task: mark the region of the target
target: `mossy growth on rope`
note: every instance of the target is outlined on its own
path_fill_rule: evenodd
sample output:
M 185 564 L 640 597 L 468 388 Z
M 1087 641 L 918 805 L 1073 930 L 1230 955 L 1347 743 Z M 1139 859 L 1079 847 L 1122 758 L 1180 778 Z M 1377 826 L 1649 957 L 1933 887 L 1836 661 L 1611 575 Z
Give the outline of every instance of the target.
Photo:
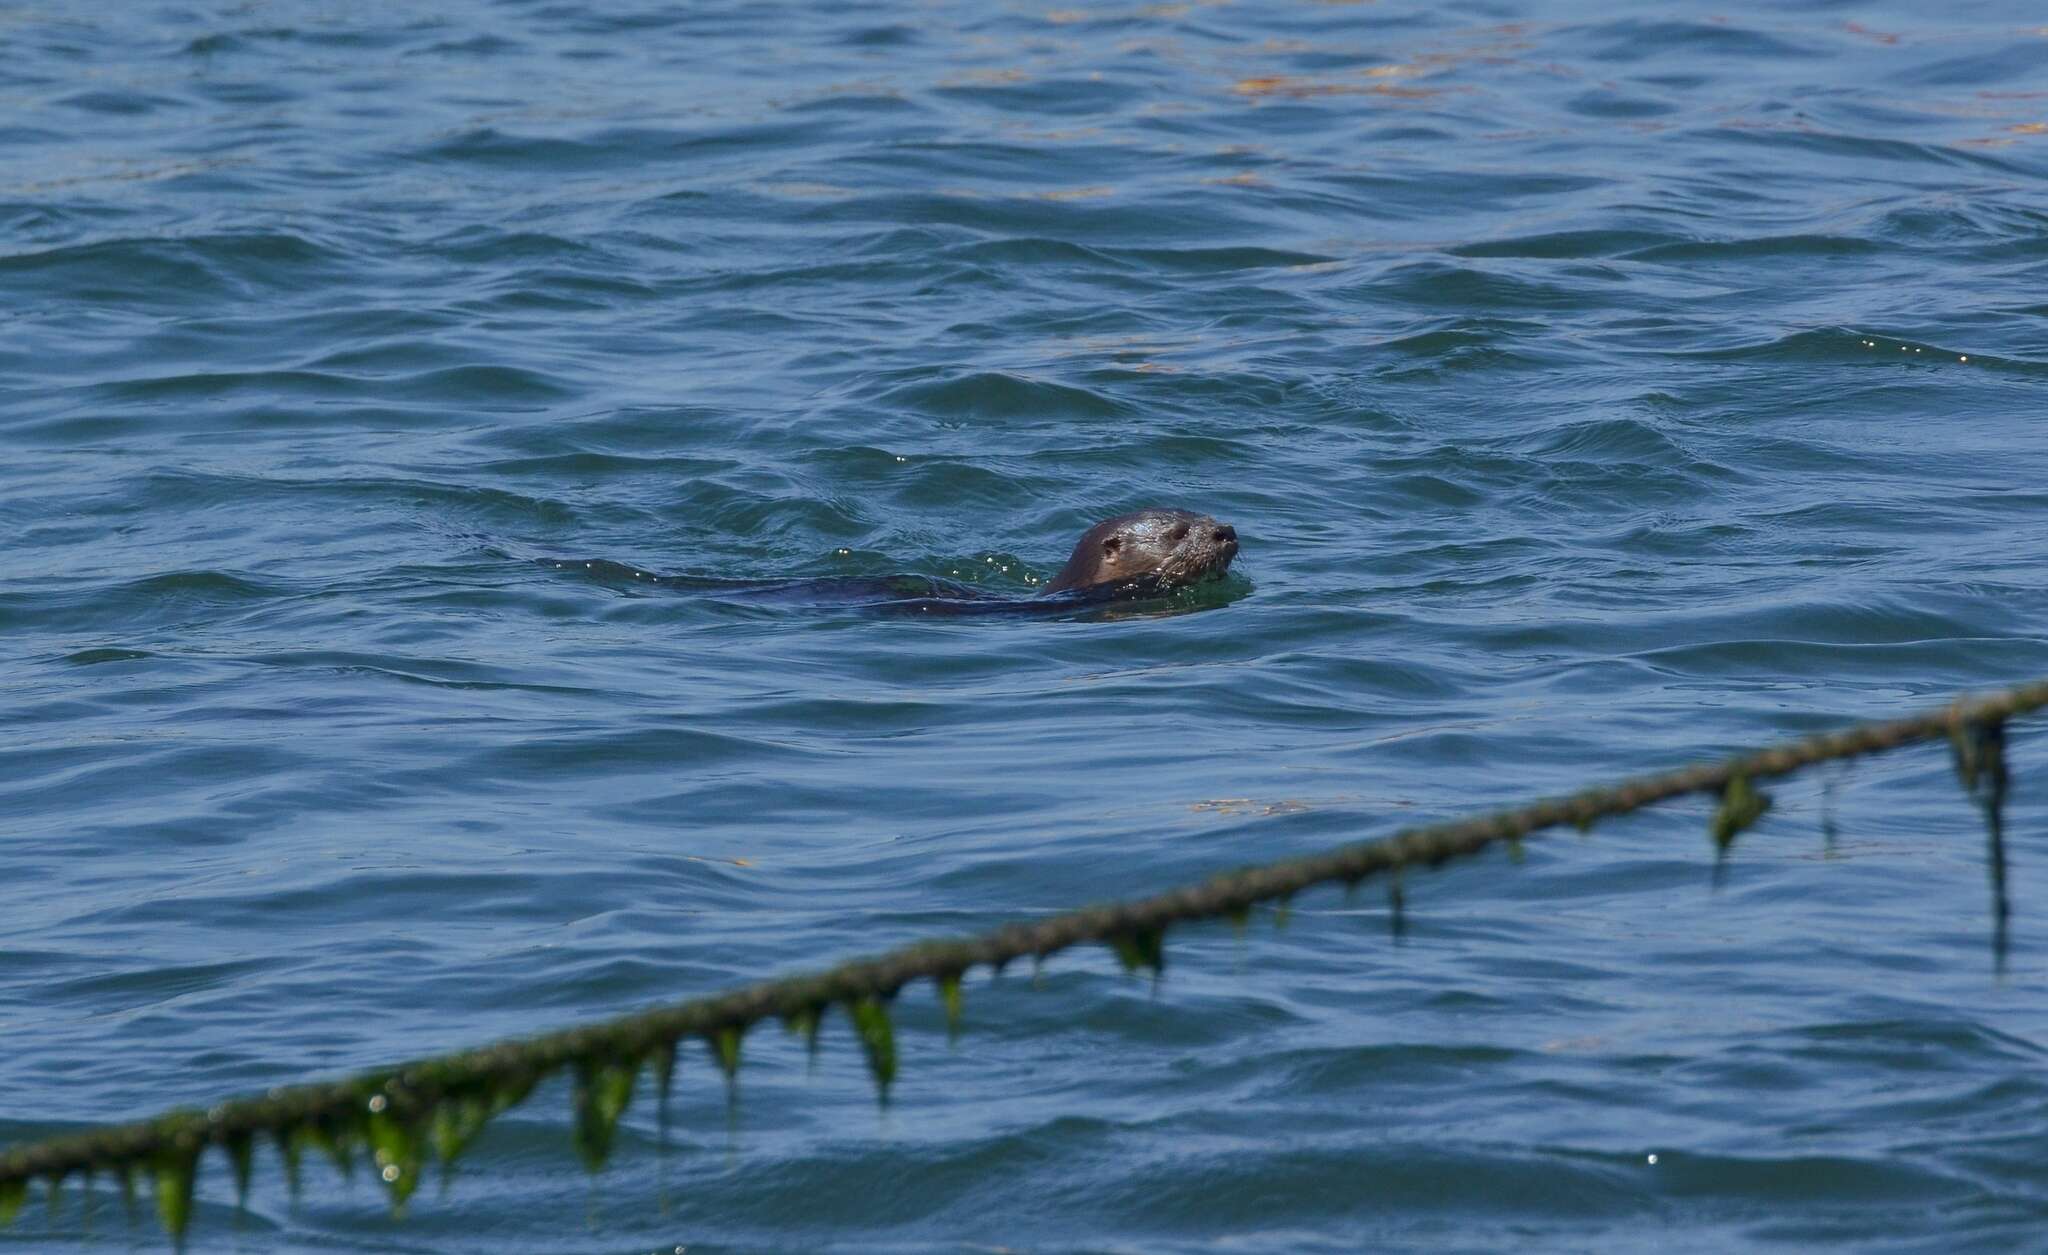
M 849 1001 L 845 1008 L 861 1044 L 877 1089 L 878 1100 L 886 1102 L 889 1087 L 896 1077 L 897 1057 L 892 1024 L 886 1002 L 878 997 L 870 996 Z
M 805 1045 L 807 1060 L 815 1068 L 824 1009 L 823 1005 L 808 1005 L 796 1009 L 783 1017 L 783 1023 L 788 1031 L 801 1037 Z
M 0 1150 L 0 1223 L 17 1220 L 35 1182 L 54 1206 L 66 1178 L 106 1173 L 118 1180 L 132 1216 L 135 1177 L 152 1182 L 163 1227 L 181 1241 L 189 1223 L 203 1151 L 219 1146 L 233 1176 L 239 1205 L 247 1199 L 256 1137 L 274 1140 L 289 1188 L 298 1195 L 304 1149 L 318 1149 L 346 1175 L 364 1151 L 397 1210 L 414 1194 L 429 1155 L 447 1172 L 493 1118 L 525 1101 L 543 1079 L 567 1073 L 572 1084 L 573 1145 L 592 1172 L 604 1167 L 644 1067 L 652 1073 L 664 1142 L 679 1043 L 701 1038 L 736 1101 L 742 1040 L 753 1024 L 779 1017 L 815 1054 L 822 1018 L 835 1006 L 847 1014 L 881 1099 L 886 1101 L 900 1064 L 890 1004 L 912 982 L 929 980 L 952 1033 L 960 1022 L 963 976 L 976 968 L 997 974 L 1020 957 L 1034 962 L 1079 945 L 1107 945 L 1129 970 L 1163 971 L 1168 928 L 1191 921 L 1227 919 L 1242 930 L 1254 905 L 1271 905 L 1278 925 L 1295 895 L 1310 887 L 1387 880 L 1391 927 L 1398 938 L 1405 925 L 1404 869 L 1433 868 L 1560 827 L 1588 828 L 1595 821 L 1694 793 L 1719 799 L 1710 830 L 1721 853 L 1769 807 L 1755 781 L 1931 740 L 1949 740 L 1964 788 L 1985 810 L 2000 961 L 2008 913 L 2002 811 L 2008 787 L 2006 720 L 2048 706 L 2048 680 L 1936 711 L 1782 744 L 1726 761 L 1625 780 L 1616 785 L 1227 873 L 1146 898 L 1089 907 L 953 939 L 922 942 L 887 953 L 570 1029 L 375 1070 L 345 1080 L 288 1087 L 213 1106 Z
M 603 1167 L 609 1157 L 616 1125 L 630 1103 L 640 1066 L 640 1060 L 623 1061 L 580 1059 L 574 1065 L 573 1107 L 575 1115 L 575 1145 L 586 1166 L 593 1171 Z
M 935 979 L 946 1020 L 949 1042 L 957 1041 L 963 1018 L 963 973 L 959 971 L 941 972 Z
M 1736 772 L 1731 775 L 1720 791 L 1718 804 L 1710 821 L 1709 829 L 1715 848 L 1713 883 L 1717 890 L 1727 875 L 1727 859 L 1737 837 L 1754 824 L 1771 808 L 1772 800 L 1768 795 L 1755 789 L 1746 773 Z
M 2004 717 L 1973 717 L 1959 704 L 1949 732 L 1956 770 L 1967 794 L 1981 806 L 1986 822 L 1987 864 L 1992 900 L 1995 960 L 2002 971 L 2008 950 L 2010 909 L 2004 830 L 2004 809 L 2009 783 L 2006 755 L 2006 721 Z
M 1721 790 L 1719 803 L 1710 824 L 1710 833 L 1719 855 L 1725 855 L 1741 833 L 1756 823 L 1769 809 L 1772 803 L 1770 796 L 1755 789 L 1746 774 L 1733 774 Z
M 1112 936 L 1110 945 L 1126 972 L 1134 972 L 1141 968 L 1151 972 L 1156 976 L 1164 973 L 1164 928 L 1143 928 Z
M 744 1028 L 737 1024 L 725 1024 L 705 1036 L 713 1058 L 718 1064 L 726 1079 L 729 1087 L 736 1084 L 739 1066 Z

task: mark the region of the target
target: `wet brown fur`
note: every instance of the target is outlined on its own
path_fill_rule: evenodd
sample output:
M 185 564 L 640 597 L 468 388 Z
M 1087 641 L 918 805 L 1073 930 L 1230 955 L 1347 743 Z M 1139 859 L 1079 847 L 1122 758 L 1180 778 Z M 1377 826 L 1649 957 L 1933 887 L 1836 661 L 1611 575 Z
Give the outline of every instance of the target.
M 1211 517 L 1177 509 L 1154 508 L 1114 517 L 1096 525 L 1080 538 L 1065 566 L 1046 587 L 1046 593 L 1077 592 L 1146 593 L 1164 590 L 1222 575 L 1239 549 L 1234 528 Z

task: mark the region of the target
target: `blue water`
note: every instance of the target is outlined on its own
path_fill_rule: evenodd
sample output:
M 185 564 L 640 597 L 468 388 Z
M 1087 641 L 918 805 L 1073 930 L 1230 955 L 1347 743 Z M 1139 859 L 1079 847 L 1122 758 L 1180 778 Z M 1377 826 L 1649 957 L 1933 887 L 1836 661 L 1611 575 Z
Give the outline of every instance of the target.
M 2048 40 L 2037 5 L 1456 3 L 1092 6 L 453 3 L 423 7 L 205 3 L 0 11 L 0 1034 L 0 1141 L 12 1142 L 596 1017 L 1833 726 L 2048 672 Z M 201 1180 L 196 1248 L 295 1251 L 1719 1249 L 2016 1250 L 2048 1233 L 2043 753 L 2025 725 L 2014 738 L 2013 953 L 2002 977 L 1991 960 L 1981 828 L 1934 747 L 1790 782 L 1713 891 L 1705 804 L 1681 805 L 1412 879 L 1401 941 L 1377 890 L 1303 897 L 1283 930 L 1181 929 L 1157 991 L 1096 952 L 968 987 L 966 1034 L 951 1048 L 928 988 L 900 1000 L 901 1079 L 882 1113 L 842 1022 L 812 1070 L 777 1028 L 750 1037 L 736 1107 L 701 1054 L 684 1063 L 666 1157 L 643 1103 L 601 1178 L 580 1173 L 558 1087 L 496 1123 L 448 1188 L 390 1219 L 375 1184 L 311 1165 L 296 1209 L 267 1158 L 240 1228 L 222 1161 Z M 1244 538 L 1231 584 L 1179 613 L 928 621 L 838 605 L 750 605 L 544 567 L 562 555 L 711 578 L 930 575 L 1026 598 L 1095 518 L 1156 502 L 1213 512 Z M 155 1249 L 103 1188 L 94 1221 L 36 1204 L 0 1240 L 33 1249 Z

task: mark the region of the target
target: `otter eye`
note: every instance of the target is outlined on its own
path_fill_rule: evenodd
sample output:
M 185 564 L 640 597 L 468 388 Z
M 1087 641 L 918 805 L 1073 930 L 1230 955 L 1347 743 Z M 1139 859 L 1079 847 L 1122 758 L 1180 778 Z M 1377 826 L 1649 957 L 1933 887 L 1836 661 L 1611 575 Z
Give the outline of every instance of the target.
M 1111 537 L 1103 541 L 1103 549 L 1106 554 L 1114 555 L 1121 547 L 1121 538 L 1117 537 Z
M 1170 540 L 1177 543 L 1185 540 L 1189 532 L 1187 525 L 1182 525 L 1175 528 L 1169 535 Z

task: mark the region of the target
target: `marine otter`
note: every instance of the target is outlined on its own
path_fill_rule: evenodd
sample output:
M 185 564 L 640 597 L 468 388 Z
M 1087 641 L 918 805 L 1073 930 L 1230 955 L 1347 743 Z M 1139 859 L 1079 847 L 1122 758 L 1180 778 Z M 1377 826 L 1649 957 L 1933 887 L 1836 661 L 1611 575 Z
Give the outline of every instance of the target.
M 1152 508 L 1104 520 L 1082 536 L 1064 568 L 1046 585 L 1045 594 L 1105 589 L 1110 596 L 1152 595 L 1223 574 L 1239 549 L 1234 528 L 1207 516 L 1177 509 Z
M 1235 528 L 1208 516 L 1180 509 L 1151 508 L 1111 518 L 1095 525 L 1078 540 L 1066 564 L 1035 599 L 1005 598 L 953 582 L 924 576 L 856 577 L 768 580 L 732 580 L 660 575 L 606 560 L 542 560 L 555 569 L 578 569 L 604 578 L 754 601 L 861 606 L 892 612 L 949 614 L 1056 613 L 1099 602 L 1160 597 L 1176 589 L 1223 576 L 1239 549 Z

